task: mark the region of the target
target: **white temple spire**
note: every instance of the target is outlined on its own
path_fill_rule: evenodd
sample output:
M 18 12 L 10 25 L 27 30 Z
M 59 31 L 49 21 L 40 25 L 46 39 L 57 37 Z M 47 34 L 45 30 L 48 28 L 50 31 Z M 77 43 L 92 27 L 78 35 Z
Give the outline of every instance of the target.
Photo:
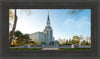
M 50 26 L 49 14 L 49 10 L 48 13 L 48 17 L 47 22 L 47 26 Z

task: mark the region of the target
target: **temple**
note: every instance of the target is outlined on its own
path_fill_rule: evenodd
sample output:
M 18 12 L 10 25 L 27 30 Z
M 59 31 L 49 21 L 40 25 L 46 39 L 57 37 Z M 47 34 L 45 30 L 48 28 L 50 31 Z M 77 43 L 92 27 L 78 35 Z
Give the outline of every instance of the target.
M 29 36 L 33 41 L 37 39 L 38 41 L 38 45 L 41 45 L 44 41 L 46 45 L 54 45 L 56 40 L 54 39 L 53 35 L 53 31 L 51 25 L 50 27 L 50 22 L 49 13 L 48 11 L 47 23 L 46 21 L 46 26 L 43 32 L 37 32 L 30 34 L 29 35 Z

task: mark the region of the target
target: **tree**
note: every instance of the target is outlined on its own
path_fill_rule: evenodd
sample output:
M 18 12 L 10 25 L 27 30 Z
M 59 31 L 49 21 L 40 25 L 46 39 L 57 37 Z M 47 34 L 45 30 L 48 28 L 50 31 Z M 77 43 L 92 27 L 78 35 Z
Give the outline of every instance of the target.
M 67 14 L 76 15 L 77 15 L 81 12 L 85 10 L 83 9 L 71 9 L 70 12 L 69 10 Z
M 66 46 L 68 43 L 68 38 L 66 41 Z
M 34 41 L 30 41 L 30 45 L 35 45 L 35 42 Z
M 46 42 L 41 42 L 41 44 L 46 44 Z
M 36 37 L 34 41 L 37 46 L 38 43 L 38 39 Z
M 58 44 L 61 45 L 62 43 L 62 42 L 61 38 L 58 38 Z
M 14 17 L 14 22 L 13 27 L 11 33 L 9 40 L 9 43 L 11 43 L 13 36 L 14 32 L 16 28 L 17 20 L 16 9 L 15 10 L 15 15 L 13 14 L 11 10 L 9 10 L 9 20 L 13 19 Z
M 11 22 L 12 23 L 14 19 L 14 14 L 10 8 L 9 11 L 9 26 L 12 27 L 12 26 Z
M 71 43 L 73 44 L 77 43 L 76 42 L 73 38 Z
M 16 25 L 17 23 L 16 9 L 15 9 L 15 21 L 14 21 L 14 25 L 13 25 L 12 31 L 11 31 L 11 36 L 10 36 L 10 44 L 13 38 L 14 30 L 15 31 Z M 11 45 L 11 44 L 10 45 Z
M 91 42 L 87 43 L 90 45 L 91 45 Z
M 71 44 L 72 40 L 70 38 L 69 40 L 69 44 Z
M 41 44 L 46 44 L 45 40 L 42 38 L 41 39 Z
M 82 35 L 80 35 L 80 40 L 79 44 L 81 45 L 81 41 L 84 39 Z
M 82 34 L 81 36 L 80 34 L 80 40 L 84 39 L 83 38 Z
M 23 45 L 25 40 L 24 39 L 23 33 L 21 33 L 21 32 L 17 30 L 17 31 L 14 32 L 14 36 L 16 37 L 16 41 L 17 45 Z
M 89 45 L 91 45 L 91 37 L 89 35 Z
M 31 39 L 30 38 L 28 34 L 24 34 L 17 30 L 17 31 L 14 32 L 14 35 L 16 39 L 16 41 L 18 45 L 29 44 Z
M 26 35 L 23 35 L 23 39 L 25 39 L 25 43 L 28 44 L 30 41 L 31 40 L 28 34 L 24 34 Z
M 14 38 L 11 43 L 12 48 L 13 47 L 16 46 L 16 40 Z
M 81 45 L 86 45 L 87 41 L 86 43 L 86 40 L 83 40 L 81 43 Z
M 86 36 L 86 41 L 89 42 L 90 37 L 88 36 Z
M 59 38 L 58 41 L 59 45 L 66 45 L 66 39 L 63 39 Z
M 14 32 L 15 37 L 21 37 L 19 36 L 24 35 L 19 31 L 18 30 Z
M 19 45 L 28 44 L 30 44 L 31 40 L 28 35 L 29 34 L 23 34 L 25 35 L 20 35 L 16 40 Z
M 9 10 L 9 20 L 15 19 L 14 18 L 14 14 L 10 8 Z
M 23 39 L 22 36 L 23 34 L 19 31 L 18 30 L 14 32 L 14 36 L 16 41 L 18 44 L 23 43 Z
M 73 36 L 72 40 L 75 40 L 75 44 L 79 44 L 80 42 L 80 37 L 76 36 Z

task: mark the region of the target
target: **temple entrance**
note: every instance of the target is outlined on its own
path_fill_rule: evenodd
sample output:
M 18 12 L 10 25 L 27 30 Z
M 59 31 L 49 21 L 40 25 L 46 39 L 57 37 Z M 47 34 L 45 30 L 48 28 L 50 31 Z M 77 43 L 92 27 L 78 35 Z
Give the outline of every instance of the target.
M 53 45 L 54 45 L 54 41 L 53 41 L 48 44 Z

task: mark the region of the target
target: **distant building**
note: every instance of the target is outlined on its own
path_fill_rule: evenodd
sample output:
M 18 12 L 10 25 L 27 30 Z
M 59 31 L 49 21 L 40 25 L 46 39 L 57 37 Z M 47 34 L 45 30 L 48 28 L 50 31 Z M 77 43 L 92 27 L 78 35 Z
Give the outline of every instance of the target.
M 51 26 L 50 25 L 49 12 L 48 12 L 47 25 L 44 30 L 43 32 L 37 32 L 30 34 L 29 35 L 30 38 L 34 41 L 36 39 L 38 39 L 38 45 L 41 45 L 42 42 L 44 42 L 48 45 L 52 45 L 53 43 L 54 41 L 55 43 L 55 40 L 53 36 L 53 31 Z

